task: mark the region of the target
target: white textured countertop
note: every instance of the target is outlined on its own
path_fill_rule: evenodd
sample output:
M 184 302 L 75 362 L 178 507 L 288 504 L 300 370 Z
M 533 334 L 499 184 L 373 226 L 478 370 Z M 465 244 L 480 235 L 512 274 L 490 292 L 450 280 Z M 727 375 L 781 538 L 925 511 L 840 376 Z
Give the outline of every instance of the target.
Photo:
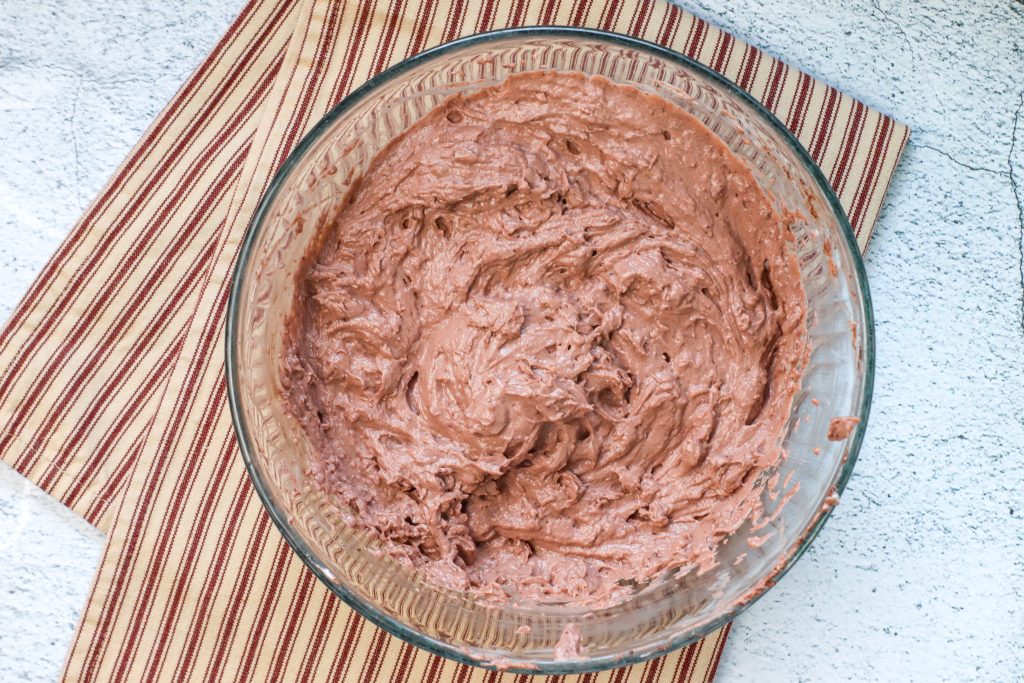
M 843 501 L 811 549 L 783 581 L 738 619 L 721 664 L 719 681 L 1024 681 L 1024 196 L 1024 3 L 1018 0 L 968 2 L 689 0 L 684 7 L 910 125 L 914 131 L 866 256 L 877 321 L 878 358 L 874 405 L 866 442 Z M 63 0 L 3 0 L 0 13 L 0 315 L 5 318 L 70 226 L 172 94 L 212 46 L 240 6 L 239 0 L 114 0 L 100 3 Z M 0 681 L 50 681 L 57 677 L 102 548 L 103 536 L 0 464 Z

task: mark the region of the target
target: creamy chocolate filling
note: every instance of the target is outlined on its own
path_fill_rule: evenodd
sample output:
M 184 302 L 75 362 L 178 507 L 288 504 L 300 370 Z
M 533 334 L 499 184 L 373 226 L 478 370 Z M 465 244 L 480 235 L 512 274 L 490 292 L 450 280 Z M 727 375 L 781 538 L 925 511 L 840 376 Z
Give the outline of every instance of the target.
M 807 356 L 804 297 L 796 261 L 787 248 L 792 233 L 743 163 L 697 119 L 661 98 L 596 77 L 537 72 L 513 76 L 499 86 L 447 101 L 402 134 L 373 160 L 360 183 L 343 200 L 302 273 L 284 361 L 286 397 L 319 453 L 312 470 L 318 484 L 352 514 L 351 521 L 439 583 L 482 594 L 577 600 L 614 597 L 670 568 L 712 564 L 717 543 L 759 512 L 762 474 L 782 459 L 781 441 Z

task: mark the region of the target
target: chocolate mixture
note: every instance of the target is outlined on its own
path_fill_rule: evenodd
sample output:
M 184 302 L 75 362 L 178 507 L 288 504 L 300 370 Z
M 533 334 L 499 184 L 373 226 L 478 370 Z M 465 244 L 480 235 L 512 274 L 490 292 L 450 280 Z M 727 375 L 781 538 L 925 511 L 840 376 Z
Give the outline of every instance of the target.
M 361 183 L 345 198 L 301 278 L 285 364 L 285 392 L 320 455 L 312 472 L 319 484 L 353 513 L 351 523 L 368 530 L 438 583 L 483 594 L 584 600 L 613 597 L 669 568 L 713 564 L 716 544 L 759 510 L 760 475 L 783 457 L 780 443 L 806 358 L 804 298 L 796 262 L 786 248 L 791 232 L 740 160 L 696 119 L 665 100 L 600 78 L 538 72 L 511 77 L 500 86 L 447 101 L 390 144 L 371 164 Z

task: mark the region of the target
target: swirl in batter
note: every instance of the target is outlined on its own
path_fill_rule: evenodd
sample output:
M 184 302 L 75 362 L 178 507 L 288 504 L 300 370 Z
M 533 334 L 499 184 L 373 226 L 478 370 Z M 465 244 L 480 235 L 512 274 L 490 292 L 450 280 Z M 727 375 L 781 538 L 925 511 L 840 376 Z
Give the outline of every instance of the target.
M 312 475 L 353 514 L 350 519 L 439 583 L 485 595 L 579 601 L 622 596 L 627 582 L 650 580 L 668 568 L 710 565 L 718 542 L 760 511 L 760 475 L 782 459 L 781 441 L 806 359 L 805 300 L 795 259 L 786 249 L 792 233 L 743 163 L 701 122 L 664 99 L 596 77 L 537 72 L 510 77 L 503 85 L 444 102 L 382 151 L 342 203 L 302 274 L 285 362 L 285 394 L 319 452 Z

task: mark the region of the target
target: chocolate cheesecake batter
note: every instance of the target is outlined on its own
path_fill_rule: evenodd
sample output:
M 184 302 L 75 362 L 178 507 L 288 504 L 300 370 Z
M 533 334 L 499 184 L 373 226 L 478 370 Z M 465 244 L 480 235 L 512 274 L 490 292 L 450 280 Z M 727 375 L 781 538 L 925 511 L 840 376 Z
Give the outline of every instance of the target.
M 780 444 L 806 359 L 804 298 L 796 262 L 786 249 L 792 233 L 740 160 L 698 120 L 663 99 L 600 78 L 538 72 L 511 77 L 500 86 L 447 101 L 390 144 L 371 164 L 361 182 L 342 202 L 301 276 L 284 367 L 286 396 L 319 452 L 312 476 L 352 514 L 351 523 L 372 533 L 436 582 L 486 595 L 577 600 L 612 599 L 669 568 L 712 565 L 718 542 L 760 511 L 761 474 L 784 457 Z

